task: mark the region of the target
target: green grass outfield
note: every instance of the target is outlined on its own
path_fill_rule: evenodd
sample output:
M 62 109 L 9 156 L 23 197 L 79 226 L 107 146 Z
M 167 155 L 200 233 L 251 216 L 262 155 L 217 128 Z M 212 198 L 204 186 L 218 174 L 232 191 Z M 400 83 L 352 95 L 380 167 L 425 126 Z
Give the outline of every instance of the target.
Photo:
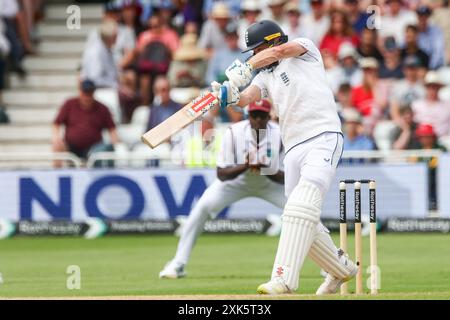
M 35 298 L 43 297 L 130 298 L 190 298 L 196 299 L 233 298 L 254 299 L 256 286 L 267 280 L 270 274 L 278 239 L 259 235 L 204 235 L 199 240 L 187 268 L 188 278 L 174 280 L 160 280 L 157 274 L 174 253 L 177 242 L 176 236 L 111 236 L 94 240 L 78 238 L 19 237 L 0 241 L 0 268 L 4 281 L 0 286 L 0 298 L 26 297 Z M 381 270 L 381 293 L 375 298 L 384 299 L 450 299 L 450 235 L 436 234 L 379 234 L 378 239 L 378 257 Z M 308 260 L 302 273 L 298 295 L 283 296 L 282 299 L 311 299 L 316 298 L 313 294 L 322 281 L 318 268 Z M 81 290 L 67 290 L 66 285 L 67 276 L 66 270 L 69 265 L 78 265 L 81 269 Z M 368 260 L 368 239 L 365 238 L 364 262 L 367 267 Z M 354 295 L 344 297 L 337 295 L 326 299 L 356 299 Z M 374 298 L 365 294 L 361 299 Z M 352 292 L 354 287 L 354 280 L 349 287 Z

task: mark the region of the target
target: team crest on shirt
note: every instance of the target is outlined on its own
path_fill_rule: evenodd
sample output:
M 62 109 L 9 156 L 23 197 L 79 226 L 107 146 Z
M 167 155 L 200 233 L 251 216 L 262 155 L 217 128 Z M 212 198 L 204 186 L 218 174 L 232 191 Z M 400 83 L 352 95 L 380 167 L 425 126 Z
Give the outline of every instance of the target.
M 286 86 L 289 86 L 290 82 L 290 80 L 286 73 L 287 72 L 284 72 L 280 74 L 280 76 L 283 82 Z

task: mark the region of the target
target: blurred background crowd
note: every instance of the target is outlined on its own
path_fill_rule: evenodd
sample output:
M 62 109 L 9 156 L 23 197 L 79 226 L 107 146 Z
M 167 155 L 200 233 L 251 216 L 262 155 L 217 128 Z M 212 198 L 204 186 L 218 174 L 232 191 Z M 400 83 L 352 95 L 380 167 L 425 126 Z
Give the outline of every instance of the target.
M 117 0 L 103 3 L 103 19 L 87 36 L 79 66 L 79 94 L 62 105 L 53 122 L 52 143 L 53 151 L 70 151 L 84 159 L 94 150 L 106 151 L 113 150 L 121 143 L 128 151 L 138 147 L 140 135 L 167 118 L 196 96 L 213 81 L 225 81 L 224 69 L 236 59 L 245 60 L 251 55 L 240 52 L 245 48 L 244 33 L 249 25 L 261 19 L 270 19 L 279 23 L 289 38 L 306 37 L 312 40 L 321 51 L 330 85 L 335 95 L 345 134 L 345 150 L 366 150 L 445 149 L 450 147 L 450 11 L 448 1 L 434 0 L 335 1 L 317 0 L 241 0 L 216 1 L 210 0 Z M 44 1 L 30 0 L 0 0 L 0 122 L 8 124 L 8 106 L 2 105 L 1 94 L 7 84 L 7 73 L 27 78 L 27 71 L 21 63 L 25 56 L 34 54 L 40 39 L 35 27 L 40 21 L 45 20 Z M 210 144 L 209 129 L 227 126 L 246 117 L 245 112 L 229 108 L 225 110 L 216 109 L 205 116 L 200 131 L 199 140 L 183 141 L 183 154 L 189 158 L 185 151 L 200 148 L 202 144 Z M 199 160 L 185 159 L 185 163 L 196 166 L 215 164 Z M 176 148 L 177 143 L 176 139 L 159 149 L 169 152 Z M 217 143 L 210 146 L 214 154 Z M 104 139 L 105 128 L 110 134 Z

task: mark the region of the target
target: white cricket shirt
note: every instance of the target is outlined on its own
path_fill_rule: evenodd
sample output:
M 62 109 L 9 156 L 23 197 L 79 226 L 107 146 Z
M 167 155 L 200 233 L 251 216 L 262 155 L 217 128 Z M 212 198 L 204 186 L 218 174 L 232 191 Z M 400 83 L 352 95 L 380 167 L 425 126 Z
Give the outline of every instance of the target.
M 278 66 L 271 71 L 263 70 L 253 79 L 252 84 L 260 88 L 262 98 L 268 98 L 272 100 L 274 110 L 279 117 L 282 139 L 286 152 L 298 144 L 303 142 L 324 132 L 341 132 L 341 125 L 332 91 L 328 83 L 321 55 L 319 51 L 310 39 L 303 38 L 293 39 L 308 51 L 300 56 L 281 60 Z
M 274 171 L 272 174 L 275 174 L 278 170 L 282 170 L 282 162 L 284 158 L 284 151 L 281 141 L 279 124 L 269 120 L 265 133 L 261 134 L 261 140 L 257 142 L 248 119 L 231 125 L 225 132 L 222 142 L 222 147 L 218 154 L 217 163 L 218 167 L 223 168 L 245 163 L 248 153 L 250 163 L 261 163 L 267 165 L 267 167 Z M 267 177 L 247 171 L 231 181 L 247 183 L 251 181 L 256 182 L 262 178 L 267 180 Z

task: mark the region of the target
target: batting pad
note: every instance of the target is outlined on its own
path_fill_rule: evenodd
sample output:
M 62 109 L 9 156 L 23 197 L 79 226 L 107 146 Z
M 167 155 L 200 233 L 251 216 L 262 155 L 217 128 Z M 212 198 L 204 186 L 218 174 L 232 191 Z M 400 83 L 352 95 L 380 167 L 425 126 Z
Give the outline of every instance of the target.
M 272 274 L 272 280 L 276 277 L 282 277 L 286 285 L 291 291 L 295 291 L 298 287 L 300 270 L 309 251 L 315 234 L 317 233 L 316 227 L 319 221 L 322 199 L 320 190 L 313 184 L 302 179 L 292 192 L 286 204 L 282 217 L 282 228 L 276 257 Z
M 334 244 L 331 238 L 327 229 L 323 225 L 319 224 L 317 227 L 317 233 L 315 236 L 309 252 L 309 257 L 318 265 L 327 272 L 332 275 L 336 278 L 341 279 L 345 279 L 349 277 L 351 273 L 353 266 L 351 265 L 346 265 L 340 261 L 337 248 Z

